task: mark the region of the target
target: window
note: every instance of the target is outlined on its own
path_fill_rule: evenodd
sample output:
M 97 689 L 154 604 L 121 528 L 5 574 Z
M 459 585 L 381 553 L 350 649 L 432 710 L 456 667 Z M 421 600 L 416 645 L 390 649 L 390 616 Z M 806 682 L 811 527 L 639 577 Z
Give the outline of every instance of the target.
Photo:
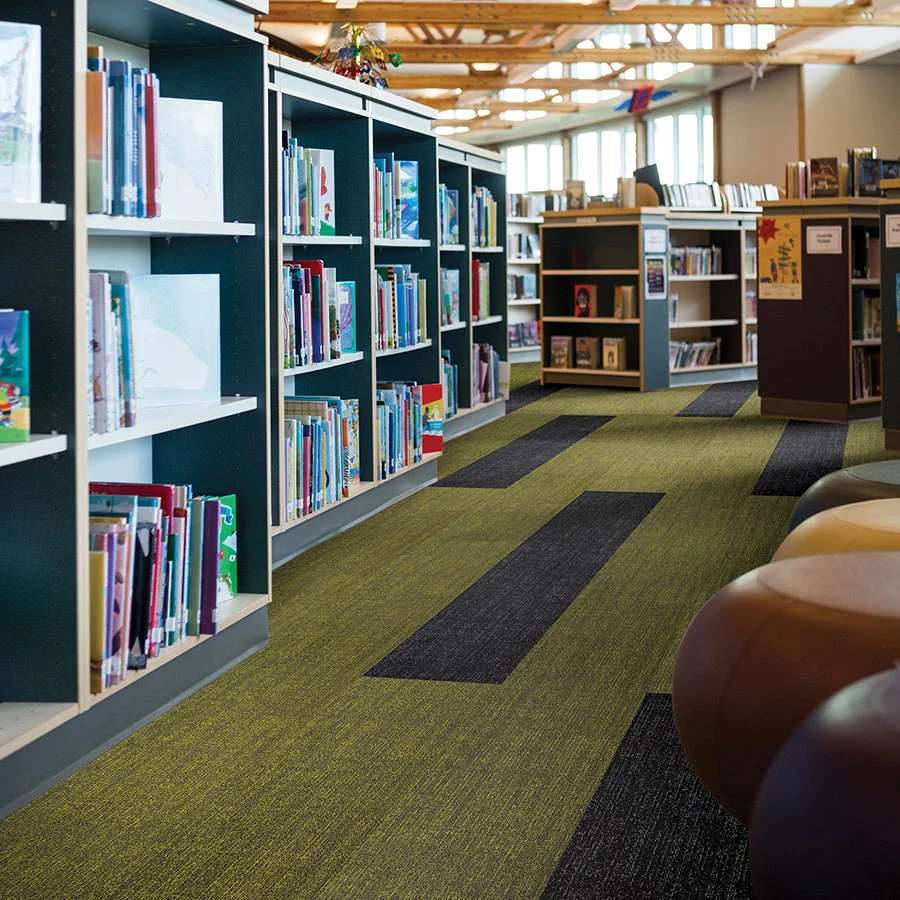
M 563 190 L 562 165 L 562 145 L 558 139 L 550 141 L 535 141 L 524 144 L 511 145 L 504 148 L 507 165 L 507 190 L 512 193 L 552 190 Z
M 636 140 L 634 126 L 630 122 L 619 127 L 579 132 L 573 138 L 573 164 L 574 178 L 585 181 L 585 190 L 590 195 L 612 197 L 617 193 L 617 178 L 631 175 L 636 167 Z
M 711 182 L 714 176 L 714 149 L 712 113 L 709 104 L 680 110 L 674 113 L 660 114 L 647 118 L 648 138 L 648 161 L 657 165 L 661 182 L 666 184 L 702 181 Z
M 778 30 L 774 25 L 736 25 L 725 27 L 724 39 L 726 47 L 737 49 L 763 49 L 775 42 Z M 791 7 L 795 5 L 794 0 L 757 0 L 757 7 Z

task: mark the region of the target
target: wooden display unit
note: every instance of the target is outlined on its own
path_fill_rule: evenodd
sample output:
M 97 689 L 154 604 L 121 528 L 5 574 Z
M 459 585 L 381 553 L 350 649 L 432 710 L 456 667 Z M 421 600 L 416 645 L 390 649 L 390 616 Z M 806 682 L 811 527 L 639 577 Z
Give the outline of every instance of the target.
M 883 383 L 882 414 L 886 450 L 900 452 L 900 346 L 900 330 L 895 324 L 898 320 L 898 280 L 900 276 L 900 246 L 890 246 L 900 242 L 895 236 L 900 225 L 900 179 L 891 179 L 880 182 L 886 197 L 881 206 L 881 233 L 882 237 L 881 260 L 882 339 L 881 343 Z
M 762 416 L 829 422 L 844 422 L 881 415 L 881 393 L 866 396 L 855 382 L 855 356 L 870 367 L 869 357 L 881 354 L 882 338 L 872 339 L 853 333 L 854 294 L 878 298 L 881 281 L 875 270 L 881 270 L 874 253 L 880 241 L 880 199 L 847 198 L 786 200 L 763 203 L 763 217 L 799 217 L 801 232 L 802 299 L 759 299 L 759 330 L 760 338 L 759 389 Z M 810 233 L 827 234 L 832 253 L 810 252 Z M 869 271 L 869 253 L 874 262 Z

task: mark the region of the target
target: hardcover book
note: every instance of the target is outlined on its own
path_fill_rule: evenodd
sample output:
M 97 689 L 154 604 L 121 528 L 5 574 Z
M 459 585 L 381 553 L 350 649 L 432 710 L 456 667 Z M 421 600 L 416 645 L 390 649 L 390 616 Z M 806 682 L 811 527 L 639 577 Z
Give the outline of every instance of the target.
M 556 335 L 551 337 L 551 351 L 550 366 L 553 368 L 572 368 L 573 356 L 573 340 L 571 336 L 560 336 Z
M 625 338 L 604 337 L 603 340 L 603 369 L 614 370 L 624 370 L 626 367 Z
M 819 197 L 839 197 L 840 185 L 840 167 L 838 158 L 829 158 L 818 158 L 810 159 L 808 172 L 809 180 L 810 196 L 814 198 Z
M 450 243 L 459 243 L 459 190 L 448 189 L 446 192 L 448 207 L 448 227 Z
M 357 350 L 356 337 L 356 281 L 341 281 L 336 283 L 340 320 L 341 352 L 353 353 Z
M 0 202 L 41 202 L 41 27 L 34 25 L 0 21 Z
M 400 234 L 395 233 L 395 237 L 411 239 L 419 239 L 419 190 L 418 161 L 399 160 L 395 162 L 396 176 L 399 186 Z
M 857 192 L 859 197 L 881 197 L 880 182 L 882 178 L 882 168 L 880 159 L 873 157 L 862 157 L 858 159 L 857 176 Z
M 423 422 L 422 445 L 423 453 L 440 452 L 443 446 L 443 423 L 444 417 L 443 384 L 427 384 L 422 386 Z
M 315 187 L 317 198 L 316 208 L 319 231 L 319 235 L 332 235 L 336 234 L 334 187 L 334 151 L 330 149 L 309 149 L 310 163 L 317 168 L 318 176 L 318 183 Z
M 632 319 L 637 318 L 636 286 L 632 285 L 617 285 L 614 289 L 614 317 L 621 319 Z
M 574 317 L 596 317 L 598 313 L 597 292 L 597 286 L 593 284 L 576 284 L 574 287 L 574 295 L 575 299 L 574 312 Z
M 581 180 L 571 180 L 566 183 L 566 199 L 567 209 L 574 210 L 583 209 L 587 209 L 587 196 L 585 190 L 585 182 Z
M 0 442 L 24 442 L 30 439 L 30 360 L 29 311 L 0 310 Z
M 598 369 L 600 360 L 600 353 L 599 338 L 595 337 L 577 337 L 575 340 L 575 368 Z

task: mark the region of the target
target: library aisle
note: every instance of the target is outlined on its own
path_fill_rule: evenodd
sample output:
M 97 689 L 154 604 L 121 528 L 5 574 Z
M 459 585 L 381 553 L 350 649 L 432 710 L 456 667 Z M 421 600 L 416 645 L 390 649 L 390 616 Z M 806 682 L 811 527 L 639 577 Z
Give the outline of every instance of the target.
M 797 495 L 818 472 L 803 469 L 809 442 L 817 441 L 822 465 L 852 465 L 884 458 L 880 422 L 827 425 L 762 419 L 753 385 L 687 386 L 644 394 L 595 388 L 536 387 L 540 364 L 517 365 L 510 414 L 450 443 L 439 463 L 439 482 L 307 552 L 275 572 L 270 644 L 0 824 L 0 881 L 4 898 L 312 898 L 316 900 L 554 898 L 577 896 L 578 872 L 589 873 L 597 896 L 678 896 L 696 896 L 695 885 L 716 882 L 723 898 L 749 898 L 744 834 L 663 751 L 673 741 L 667 695 L 677 643 L 697 609 L 724 583 L 767 561 L 781 540 Z M 611 806 L 598 818 L 590 801 L 604 791 Z

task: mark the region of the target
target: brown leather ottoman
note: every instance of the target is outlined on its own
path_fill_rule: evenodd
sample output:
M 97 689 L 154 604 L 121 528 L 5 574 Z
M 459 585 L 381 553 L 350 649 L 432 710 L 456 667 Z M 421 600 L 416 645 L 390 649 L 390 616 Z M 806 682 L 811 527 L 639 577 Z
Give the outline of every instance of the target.
M 758 787 L 780 747 L 800 722 L 828 697 L 850 683 L 891 667 L 900 654 L 900 552 L 873 552 L 811 556 L 772 563 L 746 574 L 719 591 L 696 616 L 683 638 L 676 661 L 673 683 L 673 707 L 680 740 L 692 767 L 715 798 L 741 821 L 747 821 Z
M 890 460 L 846 468 L 830 473 L 817 481 L 804 493 L 794 508 L 789 523 L 789 532 L 807 519 L 823 510 L 842 505 L 870 500 L 900 497 L 900 460 Z

